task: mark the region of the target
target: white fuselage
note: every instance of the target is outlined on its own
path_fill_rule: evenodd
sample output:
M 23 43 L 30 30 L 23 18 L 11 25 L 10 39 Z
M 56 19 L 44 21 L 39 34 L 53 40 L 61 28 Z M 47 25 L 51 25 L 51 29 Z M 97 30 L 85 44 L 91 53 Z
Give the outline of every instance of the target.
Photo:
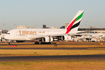
M 66 29 L 29 29 L 25 28 L 27 29 L 14 29 L 9 31 L 4 37 L 5 39 L 14 40 L 34 40 L 34 39 L 48 36 L 61 36 L 65 35 Z M 73 34 L 77 33 L 77 31 L 73 31 L 73 30 L 68 34 Z

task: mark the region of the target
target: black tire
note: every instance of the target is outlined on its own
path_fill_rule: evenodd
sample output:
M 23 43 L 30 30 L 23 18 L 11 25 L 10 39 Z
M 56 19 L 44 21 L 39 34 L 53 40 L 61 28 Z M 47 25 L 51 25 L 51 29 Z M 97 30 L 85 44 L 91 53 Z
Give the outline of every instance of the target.
M 10 41 L 8 44 L 11 45 Z
M 35 42 L 35 44 L 39 44 L 39 42 Z

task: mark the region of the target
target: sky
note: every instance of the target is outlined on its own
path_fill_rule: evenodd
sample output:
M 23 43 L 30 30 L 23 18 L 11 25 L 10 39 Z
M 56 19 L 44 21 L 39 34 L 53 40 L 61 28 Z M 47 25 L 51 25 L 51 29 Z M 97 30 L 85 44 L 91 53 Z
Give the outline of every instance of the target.
M 17 26 L 28 26 L 37 28 L 41 28 L 43 24 L 48 26 L 49 27 L 55 26 L 58 27 L 64 25 L 66 24 L 64 23 L 68 23 L 71 22 L 71 21 L 76 14 L 79 10 L 84 10 L 84 14 L 80 25 L 80 28 L 90 27 L 105 28 L 105 0 L 0 0 L 0 30 L 4 29 L 9 30 L 13 29 Z

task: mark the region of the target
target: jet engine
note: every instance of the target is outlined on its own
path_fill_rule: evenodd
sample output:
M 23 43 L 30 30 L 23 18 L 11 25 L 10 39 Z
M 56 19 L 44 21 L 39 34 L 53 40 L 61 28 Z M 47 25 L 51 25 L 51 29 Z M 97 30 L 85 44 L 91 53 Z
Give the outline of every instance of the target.
M 42 42 L 52 42 L 53 40 L 53 38 L 51 37 L 47 37 L 49 36 L 42 38 Z
M 66 40 L 67 41 L 71 40 L 71 36 L 65 35 L 62 37 L 62 40 Z

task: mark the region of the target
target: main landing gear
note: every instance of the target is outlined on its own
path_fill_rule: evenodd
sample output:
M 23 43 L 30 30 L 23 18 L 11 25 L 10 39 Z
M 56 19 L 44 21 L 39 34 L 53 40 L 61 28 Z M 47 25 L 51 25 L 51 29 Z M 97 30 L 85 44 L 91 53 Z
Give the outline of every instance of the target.
M 11 45 L 11 42 L 7 43 L 10 45 Z
M 51 44 L 51 42 L 35 42 L 35 44 Z

